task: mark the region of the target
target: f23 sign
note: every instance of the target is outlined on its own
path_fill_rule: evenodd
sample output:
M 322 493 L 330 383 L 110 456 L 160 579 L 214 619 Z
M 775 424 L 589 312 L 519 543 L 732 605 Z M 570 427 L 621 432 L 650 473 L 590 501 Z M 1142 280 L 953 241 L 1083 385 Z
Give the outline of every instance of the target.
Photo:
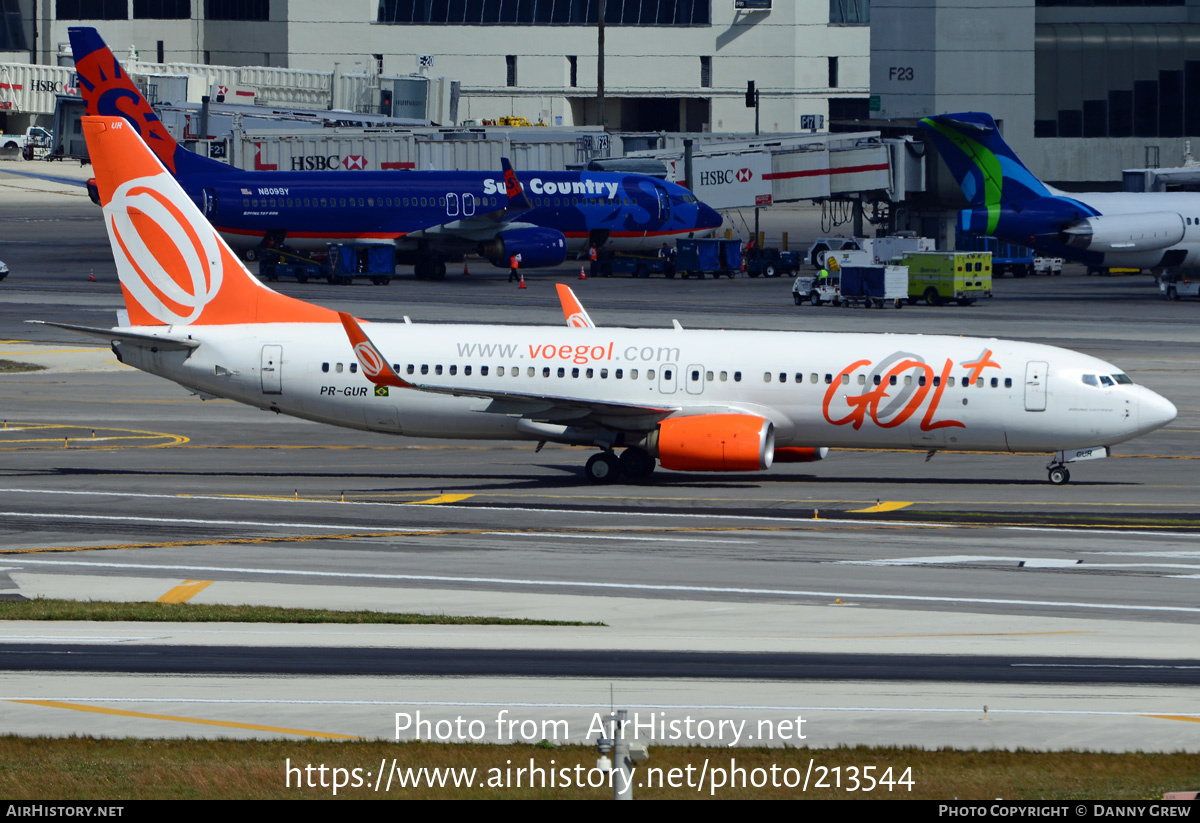
M 693 160 L 694 185 L 690 188 L 700 200 L 717 209 L 770 205 L 772 201 L 771 160 L 768 152 L 749 152 L 745 153 L 696 155 Z

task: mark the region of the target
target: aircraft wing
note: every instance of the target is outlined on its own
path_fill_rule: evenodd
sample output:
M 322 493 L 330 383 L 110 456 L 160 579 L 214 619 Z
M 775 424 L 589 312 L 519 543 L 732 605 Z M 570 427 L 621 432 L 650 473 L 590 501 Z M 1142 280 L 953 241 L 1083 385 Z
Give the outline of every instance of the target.
M 508 159 L 501 158 L 506 199 L 502 207 L 493 211 L 435 225 L 407 233 L 407 238 L 419 238 L 458 237 L 477 241 L 490 239 L 499 227 L 513 228 L 534 227 L 519 222 L 520 216 L 531 210 L 533 206 Z
M 165 350 L 190 350 L 200 347 L 200 342 L 187 338 L 167 337 L 135 332 L 118 328 L 104 328 L 58 323 L 30 319 L 27 323 L 57 327 L 78 333 L 102 338 L 110 342 L 126 342 L 141 346 L 150 346 Z
M 363 372 L 376 386 L 401 388 L 461 397 L 479 397 L 483 402 L 474 410 L 502 414 L 555 423 L 599 423 L 621 429 L 645 430 L 679 410 L 680 406 L 646 405 L 564 396 L 535 394 L 471 387 L 414 383 L 401 378 L 351 315 L 338 312 Z

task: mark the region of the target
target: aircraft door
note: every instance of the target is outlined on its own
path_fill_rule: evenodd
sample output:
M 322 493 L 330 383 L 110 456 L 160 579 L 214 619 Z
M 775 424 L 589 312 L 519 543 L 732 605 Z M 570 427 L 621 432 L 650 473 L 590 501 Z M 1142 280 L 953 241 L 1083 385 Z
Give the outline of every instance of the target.
M 203 189 L 203 201 L 202 206 L 205 217 L 211 219 L 215 217 L 217 213 L 217 207 L 218 203 L 215 189 L 209 188 Z
M 282 394 L 281 379 L 282 345 L 267 344 L 263 346 L 261 357 L 261 385 L 263 394 Z
M 1029 361 L 1027 365 L 1025 384 L 1025 410 L 1030 411 L 1046 411 L 1046 392 L 1048 381 L 1048 363 L 1043 361 Z
M 665 222 L 670 216 L 670 199 L 666 190 L 656 186 L 655 190 L 658 202 L 658 216 L 660 221 Z
M 687 367 L 685 378 L 685 386 L 687 393 L 697 395 L 703 393 L 705 382 L 705 374 L 704 367 L 699 364 L 692 364 Z
M 660 383 L 659 388 L 661 393 L 666 394 L 671 394 L 675 393 L 677 386 L 677 366 L 674 364 L 662 364 L 660 372 Z

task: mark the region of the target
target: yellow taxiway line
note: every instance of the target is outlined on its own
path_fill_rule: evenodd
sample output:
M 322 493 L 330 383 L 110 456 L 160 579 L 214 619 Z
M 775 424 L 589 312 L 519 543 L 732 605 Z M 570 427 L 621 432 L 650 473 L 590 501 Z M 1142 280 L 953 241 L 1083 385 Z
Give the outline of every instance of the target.
M 268 732 L 316 738 L 344 740 L 353 740 L 362 739 L 357 736 L 271 726 L 205 719 L 153 714 L 48 700 L 15 699 L 8 702 L 29 704 L 84 712 L 145 719 L 168 721 L 247 730 Z
M 896 511 L 905 508 L 914 504 L 913 502 L 897 501 L 885 501 L 871 507 L 855 510 L 850 510 L 850 513 L 878 513 Z
M 186 580 L 182 584 L 171 589 L 157 600 L 157 602 L 168 603 L 181 603 L 185 602 L 212 584 L 215 581 L 208 581 Z

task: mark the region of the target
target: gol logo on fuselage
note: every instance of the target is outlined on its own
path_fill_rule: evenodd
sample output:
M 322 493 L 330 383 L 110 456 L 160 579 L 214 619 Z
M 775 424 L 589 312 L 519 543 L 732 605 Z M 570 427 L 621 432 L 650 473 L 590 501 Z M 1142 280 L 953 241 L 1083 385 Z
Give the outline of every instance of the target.
M 214 232 L 208 222 L 193 219 L 170 202 L 168 186 L 175 187 L 168 175 L 164 173 L 128 181 L 118 187 L 103 211 L 112 228 L 114 251 L 120 282 L 143 309 L 162 323 L 186 325 L 196 320 L 220 290 L 223 277 L 222 255 Z M 173 259 L 182 261 L 182 278 L 172 277 L 158 261 Z
M 922 432 L 951 427 L 966 427 L 964 423 L 954 419 L 935 420 L 938 407 L 948 383 L 955 362 L 947 357 L 939 375 L 918 355 L 906 352 L 895 352 L 872 367 L 871 360 L 859 360 L 850 364 L 834 377 L 824 396 L 822 410 L 826 421 L 837 426 L 849 424 L 856 430 L 860 429 L 868 417 L 879 428 L 892 428 L 902 425 L 925 407 L 919 425 Z M 856 370 L 870 368 L 863 391 L 857 395 L 846 394 L 842 398 L 846 408 L 835 411 L 831 409 L 845 380 Z M 980 379 L 983 368 L 1000 368 L 1000 364 L 991 359 L 991 349 L 985 349 L 976 360 L 960 364 L 968 372 L 964 379 L 965 384 L 972 385 Z M 848 413 L 840 417 L 833 416 L 847 409 Z M 916 378 L 901 382 L 904 376 Z

